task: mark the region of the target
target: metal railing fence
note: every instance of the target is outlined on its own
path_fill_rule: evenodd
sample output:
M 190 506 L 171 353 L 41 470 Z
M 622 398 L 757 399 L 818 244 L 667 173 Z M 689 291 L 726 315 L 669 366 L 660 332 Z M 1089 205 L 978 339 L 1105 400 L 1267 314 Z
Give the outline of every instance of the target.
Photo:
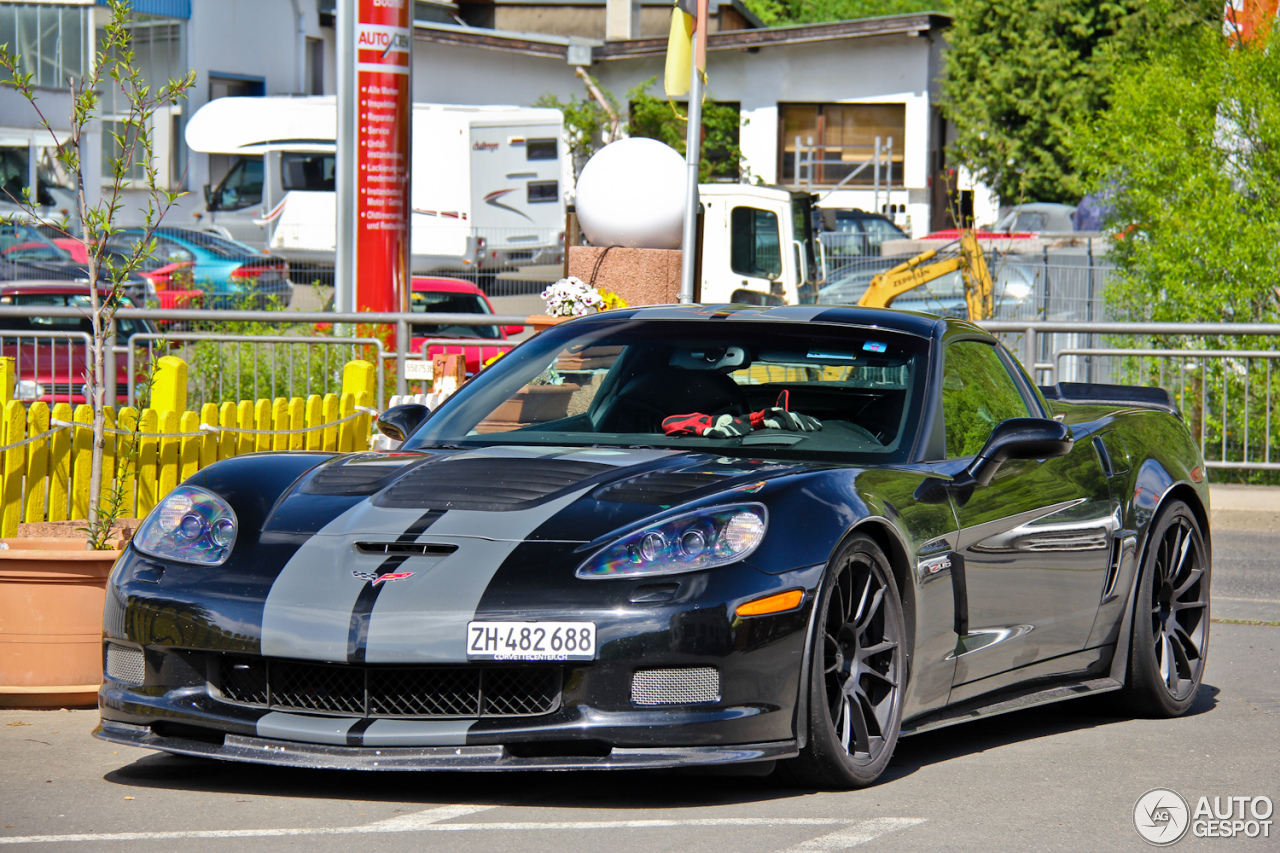
M 1082 322 L 1035 319 L 997 319 L 981 324 L 1004 340 L 1040 384 L 1073 381 L 1160 386 L 1170 391 L 1200 443 L 1209 468 L 1271 472 L 1280 470 L 1280 430 L 1271 411 L 1280 394 L 1280 324 Z M 324 364 L 337 365 L 351 355 L 367 358 L 379 367 L 376 404 L 381 409 L 389 395 L 411 393 L 405 362 L 426 357 L 421 335 L 415 339 L 411 329 L 415 324 L 496 325 L 529 325 L 526 315 L 497 315 L 227 311 L 170 311 L 165 318 L 175 321 L 210 321 L 221 325 L 228 333 L 173 333 L 168 339 L 184 345 L 247 349 L 239 381 L 224 360 L 214 372 L 215 380 L 202 400 L 233 387 L 232 397 L 285 396 L 283 384 L 264 384 L 292 376 L 289 396 L 327 391 L 334 372 Z M 146 333 L 111 342 L 115 352 L 130 359 L 127 371 L 108 371 L 110 381 L 119 377 L 132 385 L 143 371 L 140 354 L 166 335 Z M 81 308 L 0 306 L 0 316 L 83 317 Z M 498 339 L 440 339 L 440 343 L 506 348 Z M 153 312 L 124 308 L 116 314 L 119 321 L 151 318 Z M 258 324 L 264 335 L 236 334 L 237 324 Z M 242 394 L 246 375 L 256 376 L 258 394 Z M 8 340 L 32 337 L 11 332 L 0 336 L 9 350 Z M 107 399 L 115 399 L 116 389 L 109 383 Z M 331 352 L 325 363 L 317 352 Z M 65 339 L 56 346 L 72 346 Z
M 1211 469 L 1262 472 L 1280 471 L 1280 431 L 1271 410 L 1280 393 L 1280 324 L 1065 322 L 990 321 L 981 325 L 1001 337 L 1041 385 L 1069 381 L 1158 386 L 1170 391 Z

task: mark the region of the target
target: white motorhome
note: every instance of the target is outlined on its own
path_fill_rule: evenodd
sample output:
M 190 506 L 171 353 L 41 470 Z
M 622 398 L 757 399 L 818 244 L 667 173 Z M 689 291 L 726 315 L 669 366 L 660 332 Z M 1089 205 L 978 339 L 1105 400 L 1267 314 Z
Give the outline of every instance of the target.
M 562 189 L 568 156 L 562 138 L 563 115 L 557 110 L 500 106 L 461 106 L 418 103 L 413 106 L 411 173 L 411 272 L 456 271 L 488 274 L 518 265 L 559 262 L 563 252 L 565 213 Z M 271 251 L 301 266 L 332 267 L 336 248 L 335 146 L 337 111 L 334 97 L 272 97 L 220 97 L 198 110 L 187 125 L 186 140 L 192 151 L 237 157 L 217 187 L 205 187 L 204 224 L 230 237 Z

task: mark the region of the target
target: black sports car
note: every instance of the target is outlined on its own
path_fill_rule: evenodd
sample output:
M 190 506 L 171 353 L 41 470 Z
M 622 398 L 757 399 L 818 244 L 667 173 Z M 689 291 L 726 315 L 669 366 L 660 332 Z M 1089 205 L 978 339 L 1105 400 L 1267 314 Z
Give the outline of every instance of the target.
M 438 410 L 399 406 L 380 417 L 382 431 L 404 442 L 395 452 L 261 454 L 221 461 L 191 477 L 150 513 L 112 573 L 106 601 L 101 739 L 206 757 L 300 766 L 373 769 L 636 768 L 773 760 L 801 784 L 841 787 L 871 784 L 885 768 L 900 735 L 1081 695 L 1116 690 L 1137 713 L 1174 716 L 1189 708 L 1202 677 L 1209 630 L 1210 548 L 1203 460 L 1167 393 L 1154 389 L 1078 384 L 1039 389 L 991 335 L 968 323 L 902 312 L 822 307 L 665 306 L 615 311 L 572 321 L 534 337 L 468 382 Z

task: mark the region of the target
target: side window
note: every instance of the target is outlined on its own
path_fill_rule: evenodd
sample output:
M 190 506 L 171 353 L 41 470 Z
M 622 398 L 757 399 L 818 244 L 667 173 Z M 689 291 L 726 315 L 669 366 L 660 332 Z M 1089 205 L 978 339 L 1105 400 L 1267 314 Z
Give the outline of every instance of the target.
M 283 189 L 287 191 L 333 191 L 335 187 L 335 174 L 336 155 L 317 153 L 312 154 L 292 153 L 284 153 L 281 159 L 282 181 Z
M 225 177 L 221 185 L 219 205 L 223 210 L 232 210 L 260 204 L 262 200 L 263 164 L 259 158 L 254 160 L 240 160 Z
M 1031 416 L 1016 384 L 994 346 L 978 341 L 959 341 L 948 346 L 945 355 L 942 397 L 948 459 L 974 455 L 982 448 L 994 426 L 1001 421 L 1010 418 Z
M 773 212 L 747 207 L 734 207 L 731 213 L 731 268 L 734 273 L 746 276 L 766 278 L 776 278 L 781 275 L 782 269 L 780 246 L 780 233 L 778 216 Z

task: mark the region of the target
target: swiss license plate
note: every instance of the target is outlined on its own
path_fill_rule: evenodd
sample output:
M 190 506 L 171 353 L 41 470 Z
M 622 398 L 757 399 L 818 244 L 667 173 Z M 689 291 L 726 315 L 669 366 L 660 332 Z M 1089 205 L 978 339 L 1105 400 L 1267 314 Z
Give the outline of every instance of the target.
M 484 622 L 472 621 L 467 626 L 467 659 L 496 660 L 552 660 L 593 660 L 595 656 L 595 624 L 591 622 Z

